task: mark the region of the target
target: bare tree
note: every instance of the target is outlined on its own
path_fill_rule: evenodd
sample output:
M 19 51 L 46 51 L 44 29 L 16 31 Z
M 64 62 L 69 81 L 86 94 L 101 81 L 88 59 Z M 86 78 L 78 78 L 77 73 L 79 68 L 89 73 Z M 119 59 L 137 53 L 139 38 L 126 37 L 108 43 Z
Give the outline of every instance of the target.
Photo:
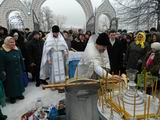
M 41 11 L 40 22 L 41 26 L 43 26 L 43 30 L 45 31 L 49 31 L 51 28 L 55 23 L 55 15 L 54 15 L 52 10 L 48 7 L 43 7 Z
M 148 28 L 156 24 L 157 25 L 157 29 L 160 30 L 160 0 L 116 0 L 121 7 L 119 11 L 120 11 L 119 14 L 123 19 L 121 21 L 125 22 L 127 24 L 134 24 L 136 30 L 140 29 L 139 28 L 139 26 L 145 26 L 145 28 L 150 29 Z
M 66 17 L 62 15 L 56 15 L 55 20 L 56 24 L 61 28 L 63 28 L 63 26 L 66 21 Z

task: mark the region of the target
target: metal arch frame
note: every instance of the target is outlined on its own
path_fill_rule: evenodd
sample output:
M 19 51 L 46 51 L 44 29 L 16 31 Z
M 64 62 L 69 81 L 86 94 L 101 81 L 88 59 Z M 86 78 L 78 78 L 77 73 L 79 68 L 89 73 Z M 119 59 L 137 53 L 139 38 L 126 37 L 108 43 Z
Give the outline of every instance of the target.
M 16 10 L 17 11 L 22 11 L 20 12 L 24 13 L 25 17 L 24 21 L 24 25 L 28 27 L 32 30 L 34 29 L 33 26 L 33 15 L 32 11 L 30 15 L 27 13 L 29 12 L 28 10 L 20 0 L 5 0 L 1 3 L 0 8 L 0 15 L 3 17 L 0 20 L 0 24 L 4 25 L 4 27 L 7 27 L 7 24 L 6 17 L 3 16 L 6 16 L 8 12 L 8 8 L 10 8 L 10 10 L 14 11 L 15 8 Z M 101 14 L 104 14 L 108 16 L 110 20 L 110 24 L 112 20 L 112 19 L 116 17 L 116 13 L 114 9 L 110 3 L 109 0 L 104 0 L 102 4 L 97 8 L 97 11 L 95 16 L 95 20 L 93 24 L 95 26 L 95 30 L 97 33 L 98 24 L 98 20 Z M 86 18 L 86 27 L 90 19 L 94 14 L 93 6 L 92 5 L 91 0 L 75 0 L 79 3 L 83 10 L 85 14 Z M 39 18 L 39 12 L 41 7 L 46 0 L 33 0 L 31 10 L 34 11 L 38 18 Z
M 116 18 L 116 11 L 115 10 L 110 3 L 109 0 L 104 0 L 102 4 L 98 7 L 96 11 L 96 16 L 95 14 L 96 18 L 95 25 L 96 29 L 95 29 L 97 33 L 98 31 L 97 32 L 98 28 L 98 22 L 100 15 L 104 14 L 105 15 L 107 16 L 110 21 L 110 25 L 109 25 L 111 29 L 111 24 L 112 20 Z
M 27 26 L 32 27 L 33 25 L 31 21 L 32 19 L 32 17 L 27 14 L 28 12 L 27 6 L 26 8 L 25 5 L 19 0 L 5 0 L 1 3 L 0 8 L 0 17 L 1 15 L 0 24 L 4 26 L 4 27 L 8 27 L 7 25 L 8 23 L 7 18 L 10 12 L 14 11 L 18 11 L 22 13 L 23 14 L 21 14 L 23 18 L 24 26 Z

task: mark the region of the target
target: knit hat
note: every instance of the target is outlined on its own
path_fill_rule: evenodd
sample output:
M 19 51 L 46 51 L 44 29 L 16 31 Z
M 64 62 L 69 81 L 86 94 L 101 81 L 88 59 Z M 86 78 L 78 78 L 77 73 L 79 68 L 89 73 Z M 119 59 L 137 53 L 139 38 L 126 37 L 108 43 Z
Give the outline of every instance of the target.
M 60 30 L 59 26 L 55 25 L 52 27 L 52 32 L 55 33 L 61 32 L 60 31 Z
M 108 37 L 106 33 L 101 33 L 98 37 L 96 41 L 96 44 L 104 46 L 107 46 L 107 43 Z
M 155 42 L 151 44 L 151 48 L 159 51 L 160 49 L 160 43 L 159 42 Z

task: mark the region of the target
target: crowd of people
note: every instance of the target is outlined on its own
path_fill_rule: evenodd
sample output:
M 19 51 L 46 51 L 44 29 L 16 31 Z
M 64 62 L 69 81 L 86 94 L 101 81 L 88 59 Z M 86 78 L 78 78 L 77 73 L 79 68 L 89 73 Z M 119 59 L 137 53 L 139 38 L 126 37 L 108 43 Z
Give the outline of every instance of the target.
M 35 81 L 36 88 L 43 84 L 48 84 L 47 80 L 49 79 L 52 83 L 56 83 L 63 82 L 66 78 L 66 73 L 65 68 L 67 59 L 69 55 L 69 50 L 76 52 L 80 51 L 85 53 L 84 54 L 79 64 L 79 72 L 83 75 L 87 73 L 88 77 L 93 78 L 102 77 L 106 70 L 109 74 L 104 76 L 112 77 L 114 73 L 114 77 L 118 77 L 128 69 L 137 69 L 139 73 L 143 71 L 143 69 L 150 71 L 152 75 L 160 77 L 160 34 L 154 27 L 147 31 L 127 32 L 127 30 L 109 30 L 105 32 L 98 35 L 94 34 L 88 31 L 84 34 L 82 30 L 74 31 L 70 30 L 61 32 L 58 26 L 54 25 L 50 33 L 45 33 L 41 31 L 31 31 L 27 27 L 23 32 L 17 29 L 13 29 L 9 31 L 5 28 L 1 26 L 0 29 L 0 101 L 1 105 L 5 105 L 5 101 L 7 100 L 11 103 L 15 103 L 17 99 L 22 100 L 26 97 L 22 96 L 26 86 L 23 80 L 24 77 L 27 77 L 28 72 L 32 74 L 32 80 L 29 81 Z M 0 110 L 0 119 L 4 120 L 8 117 L 4 115 Z M 82 65 L 88 64 L 86 71 Z M 92 68 L 92 73 L 89 73 Z M 100 58 L 102 56 L 103 60 Z

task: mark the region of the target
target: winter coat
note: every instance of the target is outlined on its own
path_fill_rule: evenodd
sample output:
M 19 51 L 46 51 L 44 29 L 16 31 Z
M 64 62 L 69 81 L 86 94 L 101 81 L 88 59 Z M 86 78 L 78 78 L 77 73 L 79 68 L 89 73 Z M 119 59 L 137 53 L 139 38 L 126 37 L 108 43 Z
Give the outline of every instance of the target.
M 142 68 L 142 63 L 144 60 L 144 58 L 149 49 L 149 45 L 146 41 L 144 45 L 146 47 L 142 48 L 140 45 L 136 45 L 135 41 L 133 41 L 130 45 L 127 50 L 126 57 L 127 68 L 126 66 L 127 69 L 133 68 L 131 69 L 138 69 L 140 71 L 141 66 Z
M 21 96 L 24 91 L 24 87 L 22 82 L 21 79 L 22 74 L 24 71 L 24 65 L 22 55 L 20 51 L 21 50 L 13 50 L 7 51 L 2 48 L 0 48 L 0 71 L 2 75 L 0 78 L 2 81 L 4 78 L 4 83 L 5 93 L 7 97 L 16 97 Z
M 155 54 L 155 56 L 153 60 L 153 64 L 147 68 L 146 67 L 147 71 L 151 72 L 152 75 L 158 76 L 158 75 L 160 68 L 160 51 L 156 51 Z M 153 51 L 149 51 L 146 55 L 145 59 L 143 63 L 143 67 L 145 67 L 147 61 L 152 52 Z

